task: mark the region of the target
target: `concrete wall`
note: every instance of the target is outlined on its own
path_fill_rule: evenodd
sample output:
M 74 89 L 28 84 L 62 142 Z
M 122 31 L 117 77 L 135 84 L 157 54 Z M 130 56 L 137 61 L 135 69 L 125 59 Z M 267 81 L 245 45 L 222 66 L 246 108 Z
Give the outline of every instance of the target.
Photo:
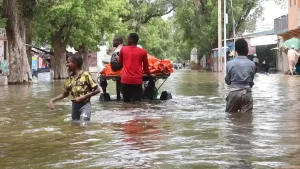
M 283 72 L 283 55 L 281 50 L 277 50 L 277 55 L 276 66 L 276 70 L 282 72 Z M 277 37 L 279 38 L 278 45 L 279 46 L 281 46 L 284 42 L 283 38 L 281 37 Z
M 288 17 L 289 15 L 288 20 L 288 30 L 290 30 L 297 29 L 298 27 L 298 10 L 300 7 L 300 0 L 288 0 Z
M 0 86 L 4 86 L 8 85 L 8 81 L 7 76 L 0 75 Z
M 245 38 L 245 40 L 246 40 L 248 44 L 248 48 L 249 50 L 248 55 L 252 55 L 256 53 L 256 47 L 255 46 L 251 46 L 251 42 L 250 39 L 252 38 Z
M 97 67 L 97 52 L 93 52 L 89 54 L 88 61 L 89 71 L 92 72 L 98 72 Z
M 207 59 L 206 61 L 206 55 L 204 55 L 201 59 L 200 64 L 202 68 L 206 68 L 206 63 Z
M 198 57 L 197 52 L 198 52 L 196 48 L 195 47 L 191 50 L 190 57 L 190 62 L 193 63 L 198 63 L 199 61 L 198 62 Z
M 280 51 L 277 52 L 277 57 L 276 70 L 282 72 L 283 72 L 283 59 L 282 55 Z
M 90 54 L 88 58 L 88 63 L 89 67 L 97 67 L 97 52 L 94 52 L 90 53 Z

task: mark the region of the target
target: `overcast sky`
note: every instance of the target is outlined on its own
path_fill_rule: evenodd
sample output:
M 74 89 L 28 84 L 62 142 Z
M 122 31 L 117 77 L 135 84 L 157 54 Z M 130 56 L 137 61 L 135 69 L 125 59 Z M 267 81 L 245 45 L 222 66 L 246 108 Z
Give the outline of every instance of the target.
M 264 20 L 258 19 L 256 31 L 258 32 L 268 30 L 272 30 L 274 26 L 274 19 L 279 17 L 288 13 L 288 8 L 282 9 L 282 7 L 277 5 L 274 1 L 275 0 L 270 0 L 261 4 L 265 8 L 263 13 L 262 18 L 264 18 Z

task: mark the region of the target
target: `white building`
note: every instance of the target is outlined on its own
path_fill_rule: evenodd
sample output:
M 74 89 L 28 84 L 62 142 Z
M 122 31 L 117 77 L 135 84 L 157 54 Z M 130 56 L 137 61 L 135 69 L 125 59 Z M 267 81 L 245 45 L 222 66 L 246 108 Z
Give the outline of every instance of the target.
M 198 63 L 198 59 L 197 50 L 195 47 L 191 50 L 190 58 L 190 62 L 193 63 Z

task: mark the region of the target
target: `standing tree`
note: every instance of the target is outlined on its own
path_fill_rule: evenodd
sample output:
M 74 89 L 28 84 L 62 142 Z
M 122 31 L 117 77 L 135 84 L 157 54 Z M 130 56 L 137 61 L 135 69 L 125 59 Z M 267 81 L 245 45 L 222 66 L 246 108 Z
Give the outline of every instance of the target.
M 8 44 L 9 60 L 9 68 L 10 72 L 9 73 L 8 80 L 9 84 L 21 84 L 28 83 L 29 79 L 29 75 L 30 69 L 26 52 L 26 30 L 24 17 L 23 12 L 21 8 L 25 1 L 19 0 L 3 0 L 3 16 L 6 20 L 6 30 L 7 38 L 9 42 Z
M 22 6 L 20 7 L 22 12 L 25 26 L 26 34 L 26 44 L 28 44 L 26 47 L 28 61 L 31 69 L 32 67 L 32 56 L 31 52 L 32 46 L 31 48 L 32 40 L 32 35 L 33 37 L 32 28 L 32 21 L 34 17 L 36 10 L 38 6 L 38 1 L 36 0 L 23 0 L 22 2 Z
M 81 10 L 81 17 L 76 20 L 77 24 L 76 29 L 72 29 L 72 32 L 70 37 L 70 41 L 69 45 L 75 48 L 79 55 L 81 55 L 84 61 L 83 66 L 83 70 L 88 70 L 88 59 L 89 51 L 94 51 L 98 50 L 99 45 L 104 44 L 108 39 L 109 34 L 113 33 L 120 28 L 122 23 L 120 21 L 118 14 L 125 11 L 121 10 L 125 3 L 124 1 L 116 0 L 112 0 L 108 2 L 99 3 L 99 0 L 95 0 L 91 1 L 85 1 L 81 4 L 81 8 L 78 9 Z
M 120 16 L 122 20 L 122 22 L 126 22 L 127 26 L 128 24 L 128 29 L 136 32 L 140 32 L 139 31 L 142 25 L 147 23 L 153 18 L 162 16 L 170 13 L 175 9 L 175 5 L 174 5 L 176 0 L 163 0 L 165 1 L 159 0 L 147 0 L 141 1 L 133 0 L 129 0 L 129 3 L 124 7 L 128 11 L 130 11 L 125 14 L 121 13 Z

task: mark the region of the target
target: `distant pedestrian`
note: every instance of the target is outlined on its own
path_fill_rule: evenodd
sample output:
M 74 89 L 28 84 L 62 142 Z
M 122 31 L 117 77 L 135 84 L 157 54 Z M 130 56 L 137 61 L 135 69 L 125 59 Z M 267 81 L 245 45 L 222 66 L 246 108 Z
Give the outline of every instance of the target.
M 299 59 L 297 63 L 295 66 L 296 70 L 295 68 L 296 75 L 297 73 L 299 76 L 300 72 L 300 64 Z
M 253 54 L 254 59 L 253 57 L 254 64 L 255 63 L 259 63 L 259 57 L 258 59 L 257 54 Z
M 264 68 L 264 73 L 267 74 L 269 73 L 269 66 L 270 68 L 269 62 L 269 58 L 267 57 L 264 58 L 266 59 L 262 62 L 263 70 Z
M 253 61 L 255 63 L 256 67 L 256 72 L 260 71 L 259 70 L 259 60 L 257 56 L 257 54 L 252 55 L 254 56 Z
M 210 66 L 211 61 L 212 60 L 208 59 L 206 65 L 207 68 L 211 67 Z
M 226 68 L 226 74 L 225 81 L 229 86 L 230 92 L 226 98 L 226 112 L 237 112 L 248 113 L 252 111 L 253 107 L 253 100 L 252 96 L 251 89 L 254 84 L 254 81 L 253 83 L 256 68 L 255 63 L 248 59 L 247 56 L 249 50 L 247 41 L 244 39 L 238 39 L 235 44 L 235 48 L 238 55 L 233 60 L 228 62 Z
M 296 47 L 293 45 L 291 45 L 291 49 L 289 49 L 287 54 L 288 58 L 289 67 L 291 75 L 293 75 L 295 66 L 297 64 L 299 57 L 299 53 L 297 53 L 297 52 L 294 48 Z

